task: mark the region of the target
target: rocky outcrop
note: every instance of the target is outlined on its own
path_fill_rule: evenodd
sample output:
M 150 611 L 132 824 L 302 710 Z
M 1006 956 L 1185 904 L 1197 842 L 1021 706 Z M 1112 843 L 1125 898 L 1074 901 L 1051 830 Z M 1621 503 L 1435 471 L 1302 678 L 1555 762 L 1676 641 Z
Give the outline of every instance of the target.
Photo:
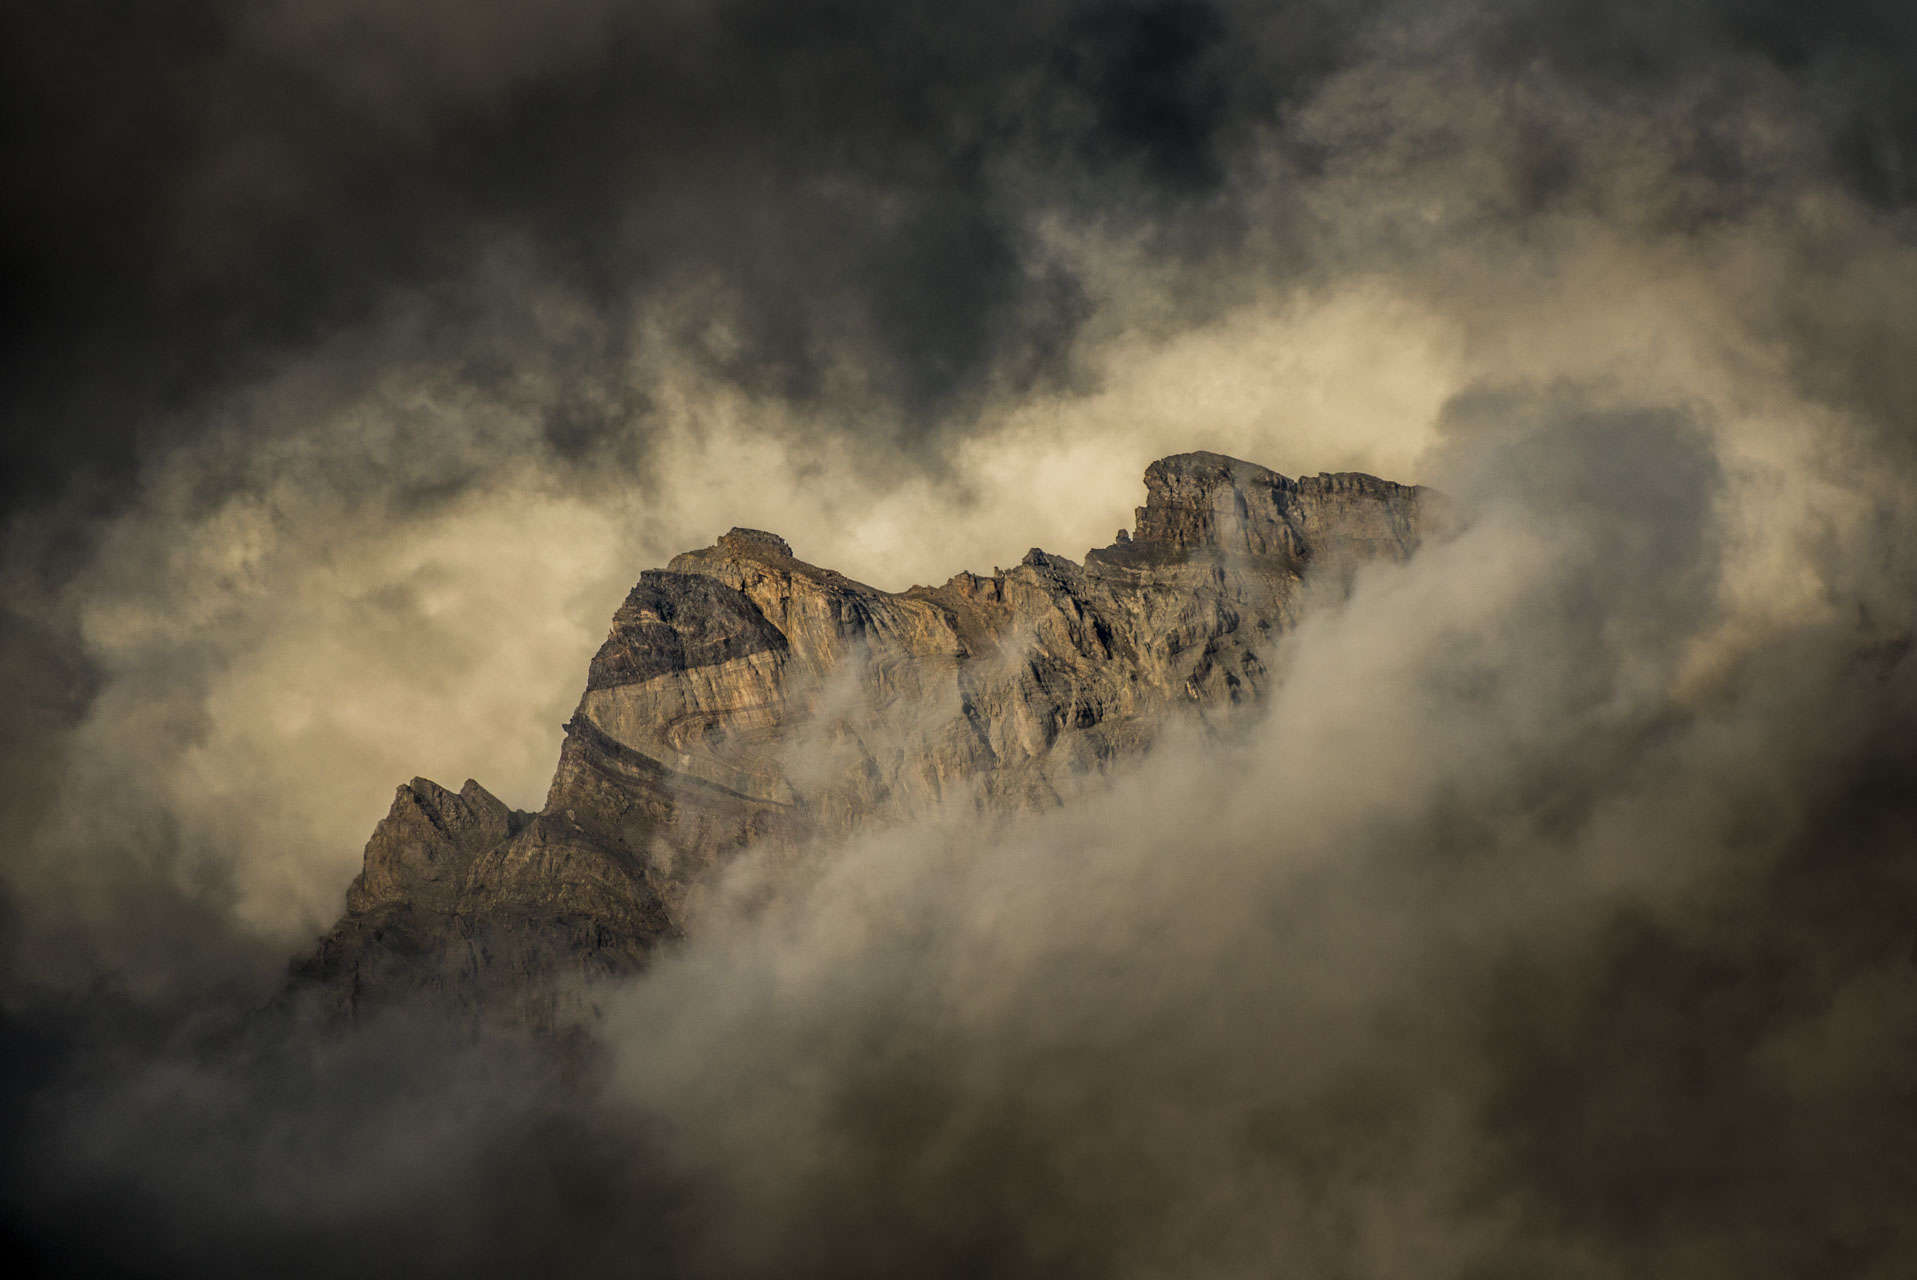
M 740 528 L 639 577 L 592 662 L 545 804 L 537 815 L 512 811 L 473 781 L 456 795 L 420 778 L 404 786 L 367 846 L 365 868 L 348 893 L 347 914 L 298 971 L 304 987 L 342 1014 L 425 990 L 472 1012 L 498 1011 L 541 1025 L 579 1014 L 595 978 L 639 968 L 656 945 L 695 928 L 716 869 L 746 846 L 799 857 L 809 842 L 952 805 L 990 812 L 1057 804 L 1144 750 L 1181 713 L 1225 734 L 1270 683 L 1264 659 L 1274 637 L 1296 621 L 1307 576 L 1335 584 L 1366 561 L 1409 557 L 1429 519 L 1427 491 L 1352 473 L 1292 479 L 1222 454 L 1188 453 L 1153 462 L 1133 529 L 1078 562 L 1034 549 L 1017 566 L 893 594 L 800 560 L 778 535 Z

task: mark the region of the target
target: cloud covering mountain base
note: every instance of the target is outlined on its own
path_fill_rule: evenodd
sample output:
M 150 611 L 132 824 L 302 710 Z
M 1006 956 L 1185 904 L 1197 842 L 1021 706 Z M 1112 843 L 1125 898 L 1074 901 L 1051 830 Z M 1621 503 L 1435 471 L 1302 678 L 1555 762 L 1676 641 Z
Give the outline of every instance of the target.
M 5 653 L 6 1230 L 45 1270 L 129 1274 L 606 1269 L 674 1275 L 1008 1274 L 1402 1276 L 1909 1275 L 1917 923 L 1913 827 L 1912 241 L 1908 25 L 1871 6 L 1383 5 L 1021 7 L 961 24 L 909 5 L 790 16 L 758 6 L 566 6 L 572 25 L 351 3 L 195 13 L 147 33 L 99 18 L 8 18 L 37 68 L 7 80 L 50 129 L 18 159 L 42 179 L 7 215 L 22 339 L 10 348 Z M 607 999 L 593 1037 L 541 1048 L 402 1018 L 340 1038 L 252 1018 L 337 902 L 395 780 L 478 775 L 518 806 L 534 801 L 597 632 L 636 572 L 735 523 L 778 529 L 814 559 L 886 586 L 1109 539 L 1149 458 L 1211 447 L 1295 472 L 1351 467 L 1442 489 L 1463 514 L 1456 533 L 1327 597 L 1267 657 L 1281 679 L 1242 743 L 1171 738 L 1094 800 L 988 826 L 942 819 L 867 834 L 788 872 L 742 863 L 731 911 Z M 60 69 L 86 49 L 146 97 L 144 147 Z

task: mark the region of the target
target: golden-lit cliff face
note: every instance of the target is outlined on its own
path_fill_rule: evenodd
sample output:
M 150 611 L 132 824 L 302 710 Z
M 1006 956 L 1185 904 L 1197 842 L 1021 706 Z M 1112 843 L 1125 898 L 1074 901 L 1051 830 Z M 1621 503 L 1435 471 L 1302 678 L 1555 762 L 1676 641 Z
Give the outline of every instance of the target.
M 404 786 L 370 841 L 344 917 L 301 970 L 343 1012 L 388 994 L 434 988 L 465 1008 L 548 1024 L 579 1015 L 589 979 L 638 967 L 658 940 L 698 928 L 700 901 L 726 860 L 749 846 L 775 857 L 801 857 L 807 841 L 952 807 L 984 815 L 1052 805 L 1097 786 L 1113 766 L 1138 759 L 1176 719 L 1222 735 L 1271 680 L 1262 655 L 1304 608 L 1306 579 L 1331 591 L 1367 560 L 1407 558 L 1432 520 L 1430 493 L 1357 473 L 1291 478 L 1223 455 L 1190 452 L 1152 463 L 1134 529 L 1077 562 L 1034 549 L 1016 566 L 892 594 L 800 560 L 778 535 L 740 528 L 639 578 L 593 661 L 543 810 L 514 813 L 473 781 L 456 795 L 420 778 Z

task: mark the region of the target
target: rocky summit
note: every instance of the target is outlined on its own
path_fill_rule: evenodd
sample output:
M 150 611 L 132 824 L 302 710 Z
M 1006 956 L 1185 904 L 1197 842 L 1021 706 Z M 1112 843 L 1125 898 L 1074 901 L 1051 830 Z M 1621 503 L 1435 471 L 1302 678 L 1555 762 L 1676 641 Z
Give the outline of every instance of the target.
M 1078 562 L 1034 548 L 1016 567 L 888 593 L 801 560 L 779 535 L 740 527 L 639 577 L 590 665 L 543 808 L 516 812 L 471 780 L 457 794 L 419 777 L 403 785 L 366 846 L 364 868 L 347 893 L 346 914 L 296 970 L 296 987 L 343 1017 L 426 993 L 459 1011 L 548 1027 L 580 1014 L 595 979 L 637 970 L 660 943 L 696 930 L 717 870 L 746 847 L 798 858 L 810 843 L 956 804 L 987 813 L 1056 805 L 1139 754 L 1181 713 L 1224 733 L 1270 682 L 1263 655 L 1300 614 L 1307 578 L 1334 588 L 1364 561 L 1409 557 L 1430 520 L 1430 492 L 1352 472 L 1292 478 L 1238 459 L 1198 451 L 1152 462 L 1133 527 Z

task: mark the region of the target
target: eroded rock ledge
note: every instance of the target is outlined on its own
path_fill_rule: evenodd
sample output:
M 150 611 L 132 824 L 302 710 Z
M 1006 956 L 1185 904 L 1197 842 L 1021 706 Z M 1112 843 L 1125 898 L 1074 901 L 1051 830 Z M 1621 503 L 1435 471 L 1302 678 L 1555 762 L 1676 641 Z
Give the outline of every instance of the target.
M 892 594 L 800 560 L 778 535 L 740 527 L 639 577 L 593 660 L 543 809 L 515 812 L 471 780 L 456 795 L 422 778 L 403 785 L 369 842 L 343 918 L 296 971 L 296 985 L 340 1015 L 425 991 L 463 1009 L 544 1025 L 576 1015 L 594 978 L 635 970 L 662 941 L 697 928 L 702 895 L 720 864 L 749 845 L 797 855 L 810 840 L 952 804 L 1000 811 L 1056 804 L 1146 748 L 1170 717 L 1185 712 L 1226 727 L 1269 683 L 1261 654 L 1298 616 L 1303 578 L 1344 575 L 1366 561 L 1409 557 L 1428 518 L 1428 491 L 1350 472 L 1292 479 L 1249 462 L 1200 451 L 1151 463 L 1133 528 L 1079 562 L 1033 549 L 1017 567 Z

